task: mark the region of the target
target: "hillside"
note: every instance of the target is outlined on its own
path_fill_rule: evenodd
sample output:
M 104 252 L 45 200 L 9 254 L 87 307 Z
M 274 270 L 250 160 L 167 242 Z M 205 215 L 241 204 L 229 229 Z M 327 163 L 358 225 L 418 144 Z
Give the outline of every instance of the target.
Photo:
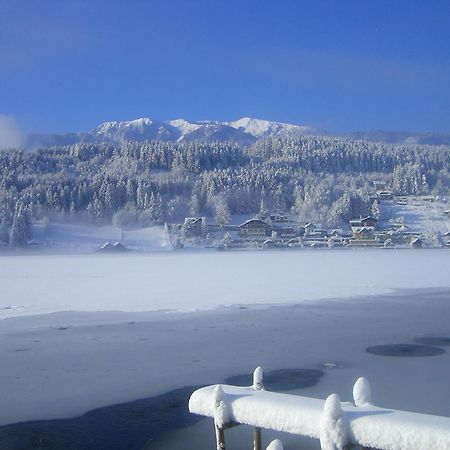
M 337 226 L 353 217 L 370 213 L 373 180 L 382 180 L 398 194 L 413 195 L 433 193 L 447 196 L 450 184 L 450 148 L 414 145 L 404 146 L 369 143 L 340 138 L 305 136 L 288 138 L 279 136 L 264 139 L 247 148 L 232 142 L 171 142 L 167 141 L 125 142 L 119 145 L 107 144 L 83 144 L 55 147 L 34 152 L 10 151 L 0 153 L 0 238 L 4 241 L 11 239 L 11 229 L 28 229 L 28 221 L 46 218 L 81 218 L 97 224 L 115 223 L 124 226 L 146 226 L 179 221 L 188 216 L 212 215 L 218 223 L 226 223 L 232 214 L 252 214 L 269 210 L 289 211 L 300 216 L 303 222 L 311 221 L 329 226 Z M 17 239 L 25 239 L 27 234 L 21 231 Z

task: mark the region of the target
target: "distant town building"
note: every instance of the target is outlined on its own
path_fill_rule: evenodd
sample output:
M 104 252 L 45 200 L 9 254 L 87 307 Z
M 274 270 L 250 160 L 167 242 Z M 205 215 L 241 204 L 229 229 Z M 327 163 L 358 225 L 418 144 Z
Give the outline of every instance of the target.
M 364 227 L 353 227 L 352 229 L 353 235 L 353 239 L 358 240 L 374 240 L 375 238 L 374 232 L 373 228 L 362 226 Z
M 422 248 L 423 244 L 423 243 L 422 239 L 418 238 L 416 238 L 411 241 L 411 246 L 414 248 Z
M 250 219 L 243 223 L 239 227 L 239 236 L 242 238 L 252 240 L 264 240 L 268 237 L 270 237 L 272 232 L 272 228 L 269 224 L 264 221 L 260 219 Z
M 272 224 L 288 223 L 288 217 L 285 215 L 281 213 L 273 213 L 269 215 L 269 219 Z
M 314 224 L 312 223 L 307 223 L 302 227 L 303 231 L 303 235 L 306 236 L 310 235 L 311 233 L 315 231 L 316 228 Z
M 370 227 L 375 228 L 376 225 L 378 221 L 375 217 L 371 216 L 366 216 L 366 217 L 358 219 L 354 219 L 349 221 L 351 227 Z
M 387 190 L 387 186 L 386 182 L 377 180 L 376 180 L 371 183 L 373 183 L 373 187 L 375 191 L 378 191 Z
M 385 190 L 380 190 L 382 191 L 377 191 L 377 199 L 381 201 L 386 200 L 392 200 L 393 198 L 393 194 L 391 191 Z
M 118 253 L 127 251 L 128 249 L 125 247 L 119 242 L 114 243 L 108 242 L 106 242 L 98 247 L 96 251 L 103 253 Z

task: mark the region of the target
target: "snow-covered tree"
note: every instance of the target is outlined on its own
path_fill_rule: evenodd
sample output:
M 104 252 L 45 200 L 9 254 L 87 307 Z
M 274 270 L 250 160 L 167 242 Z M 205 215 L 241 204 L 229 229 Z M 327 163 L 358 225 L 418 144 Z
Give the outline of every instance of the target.
M 16 247 L 25 245 L 32 237 L 31 220 L 28 212 L 26 208 L 23 204 L 17 203 L 16 208 L 12 224 L 11 226 L 9 242 L 11 246 Z

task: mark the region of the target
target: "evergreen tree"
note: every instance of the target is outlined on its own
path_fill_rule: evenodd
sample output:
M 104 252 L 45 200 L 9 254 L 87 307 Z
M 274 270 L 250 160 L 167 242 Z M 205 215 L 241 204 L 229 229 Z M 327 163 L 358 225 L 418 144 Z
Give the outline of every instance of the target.
M 11 224 L 5 213 L 1 218 L 0 223 L 0 241 L 2 241 L 5 243 L 9 243 Z
M 17 204 L 10 232 L 10 237 L 9 242 L 11 246 L 15 247 L 24 246 L 32 238 L 31 221 L 28 212 L 25 207 L 21 204 Z

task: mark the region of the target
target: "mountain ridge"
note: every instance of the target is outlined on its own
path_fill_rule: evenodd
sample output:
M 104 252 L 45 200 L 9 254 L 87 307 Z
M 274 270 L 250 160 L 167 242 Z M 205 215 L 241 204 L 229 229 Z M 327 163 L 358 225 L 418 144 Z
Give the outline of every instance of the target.
M 218 121 L 212 120 L 192 121 L 181 118 L 165 121 L 161 121 L 147 117 L 124 121 L 106 121 L 89 131 L 76 133 L 44 134 L 32 133 L 27 136 L 25 147 L 30 149 L 60 145 L 71 145 L 79 143 L 111 143 L 115 144 L 127 141 L 159 140 L 173 142 L 190 142 L 199 140 L 208 141 L 233 141 L 244 146 L 248 146 L 261 139 L 273 136 L 280 136 L 297 137 L 303 135 L 319 135 L 338 136 L 358 140 L 399 144 L 450 145 L 450 134 L 440 133 L 426 133 L 395 131 L 367 131 L 332 134 L 324 130 L 305 125 L 293 124 L 249 117 L 245 117 L 232 121 Z

